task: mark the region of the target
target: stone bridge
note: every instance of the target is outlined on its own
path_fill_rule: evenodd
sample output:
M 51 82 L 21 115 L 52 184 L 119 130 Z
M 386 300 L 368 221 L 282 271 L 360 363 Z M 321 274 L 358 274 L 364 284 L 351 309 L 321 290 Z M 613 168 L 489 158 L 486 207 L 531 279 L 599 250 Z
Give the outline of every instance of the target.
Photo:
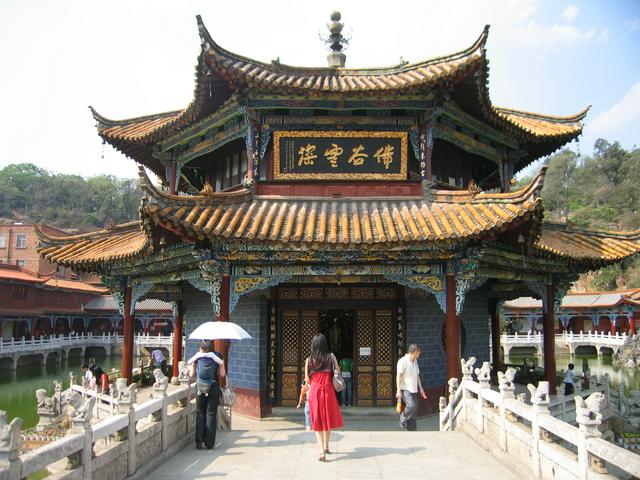
M 568 347 L 571 355 L 575 355 L 577 347 L 590 346 L 595 348 L 599 356 L 603 354 L 603 348 L 611 349 L 612 353 L 616 353 L 629 342 L 630 338 L 626 333 L 613 335 L 609 332 L 591 332 L 575 334 L 569 331 L 568 333 L 556 334 L 555 339 L 556 345 Z M 544 336 L 539 332 L 534 334 L 528 333 L 523 335 L 518 333 L 511 335 L 503 334 L 500 338 L 500 344 L 503 349 L 505 356 L 510 355 L 510 351 L 514 348 L 530 347 L 535 348 L 538 355 L 542 355 L 543 343 Z
M 462 431 L 504 464 L 520 478 L 553 479 L 607 479 L 640 477 L 640 456 L 614 443 L 613 425 L 614 421 L 608 379 L 598 387 L 589 391 L 580 391 L 570 398 L 549 395 L 549 382 L 540 381 L 537 387 L 529 383 L 527 393 L 515 394 L 515 369 L 509 367 L 505 373 L 498 372 L 499 384 L 498 389 L 492 389 L 490 382 L 490 365 L 485 361 L 482 368 L 473 369 L 475 357 L 468 362 L 462 361 L 463 379 L 450 378 L 448 398 L 440 397 L 440 431 Z M 570 415 L 566 407 L 567 399 L 574 408 Z M 475 371 L 478 380 L 472 379 Z
M 78 334 L 68 336 L 53 336 L 46 338 L 42 337 L 37 339 L 5 340 L 0 341 L 0 365 L 8 366 L 11 370 L 15 370 L 19 364 L 20 359 L 26 357 L 37 357 L 42 364 L 52 360 L 61 361 L 68 358 L 70 354 L 75 351 L 84 358 L 87 348 L 98 348 L 103 349 L 106 355 L 115 354 L 115 349 L 123 344 L 123 336 L 114 334 L 93 335 L 89 334 Z M 141 334 L 134 337 L 136 348 L 135 352 L 139 356 L 141 352 L 141 346 L 149 349 L 158 348 L 164 349 L 172 358 L 173 346 L 173 335 L 167 336 L 153 336 L 146 334 Z

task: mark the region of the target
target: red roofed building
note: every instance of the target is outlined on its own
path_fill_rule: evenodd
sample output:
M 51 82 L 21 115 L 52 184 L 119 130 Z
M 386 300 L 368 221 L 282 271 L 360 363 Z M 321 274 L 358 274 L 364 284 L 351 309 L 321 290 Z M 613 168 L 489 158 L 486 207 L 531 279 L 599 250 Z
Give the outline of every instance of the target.
M 56 334 L 68 334 L 78 322 L 83 323 L 84 312 L 83 306 L 98 296 L 108 292 L 105 288 L 99 287 L 77 280 L 70 280 L 40 275 L 18 265 L 0 264 L 0 336 L 5 339 Z
M 557 318 L 556 333 L 564 331 L 576 333 L 583 332 L 602 332 L 635 334 L 640 322 L 640 289 L 627 289 L 618 291 L 598 292 L 568 293 L 562 300 Z M 531 297 L 521 297 L 514 300 L 504 302 L 502 309 L 502 315 L 504 319 L 516 320 L 519 332 L 535 331 L 541 329 L 542 309 L 542 301 Z

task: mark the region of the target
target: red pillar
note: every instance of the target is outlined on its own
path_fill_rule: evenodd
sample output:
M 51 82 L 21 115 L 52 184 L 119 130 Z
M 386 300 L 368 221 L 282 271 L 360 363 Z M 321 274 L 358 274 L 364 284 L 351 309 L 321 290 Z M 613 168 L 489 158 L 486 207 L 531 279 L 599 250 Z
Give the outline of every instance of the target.
M 182 339 L 183 335 L 182 331 L 183 319 L 183 304 L 182 300 L 176 300 L 176 314 L 174 320 L 173 358 L 172 379 L 172 383 L 176 383 L 179 373 L 179 362 L 182 358 Z
M 222 283 L 220 293 L 220 313 L 216 317 L 216 321 L 229 321 L 229 308 L 230 286 L 230 276 L 226 273 L 222 278 Z M 224 359 L 225 369 L 228 369 L 228 356 L 229 340 L 214 340 L 214 349 L 222 354 Z M 223 386 L 226 382 L 224 379 L 222 382 Z
M 456 312 L 456 280 L 453 273 L 446 274 L 446 310 L 445 325 L 447 372 L 447 380 L 451 378 L 461 378 L 461 347 L 460 320 Z
M 169 171 L 169 189 L 171 194 L 176 195 L 177 191 L 177 166 L 175 162 L 170 163 Z
M 636 319 L 640 319 L 640 310 L 637 310 L 628 315 L 629 329 L 629 331 L 631 335 L 635 335 L 636 332 L 635 327 L 635 321 Z
M 545 378 L 549 383 L 549 394 L 556 394 L 556 372 L 555 349 L 555 329 L 554 306 L 554 285 L 551 283 L 546 286 L 546 303 L 547 307 L 543 319 L 544 363 Z
M 493 370 L 494 372 L 501 371 L 502 368 L 500 350 L 500 328 L 497 307 L 498 301 L 494 299 L 489 299 L 489 311 L 491 319 L 491 329 L 492 351 L 492 358 Z
M 124 311 L 124 334 L 122 360 L 122 377 L 127 379 L 127 384 L 131 384 L 132 380 L 133 357 L 134 341 L 134 317 L 131 313 L 132 294 L 131 287 L 127 287 L 125 290 Z
M 616 333 L 615 325 L 614 320 L 614 316 L 612 315 L 610 316 L 609 317 L 610 325 L 610 329 L 611 335 L 615 335 Z
M 510 186 L 509 169 L 509 165 L 507 160 L 503 160 L 502 163 L 503 185 L 503 189 L 505 193 L 511 192 L 510 191 Z

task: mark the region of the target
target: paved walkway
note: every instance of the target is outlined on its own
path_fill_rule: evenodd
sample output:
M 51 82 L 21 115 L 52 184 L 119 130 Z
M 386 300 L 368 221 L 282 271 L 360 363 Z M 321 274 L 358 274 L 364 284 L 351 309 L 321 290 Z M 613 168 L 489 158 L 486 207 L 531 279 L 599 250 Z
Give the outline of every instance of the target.
M 376 416 L 363 420 L 360 415 L 345 415 L 345 429 L 332 432 L 330 443 L 331 452 L 326 463 L 317 461 L 317 449 L 314 432 L 305 432 L 301 418 L 276 418 L 259 421 L 234 416 L 232 432 L 219 432 L 214 450 L 197 450 L 190 444 L 148 476 L 160 480 L 225 478 L 234 480 L 245 479 L 257 480 L 266 479 L 292 480 L 297 479 L 441 479 L 445 478 L 471 480 L 517 479 L 508 469 L 461 432 L 437 432 L 437 416 L 419 420 L 418 432 L 404 432 L 399 430 L 395 416 Z

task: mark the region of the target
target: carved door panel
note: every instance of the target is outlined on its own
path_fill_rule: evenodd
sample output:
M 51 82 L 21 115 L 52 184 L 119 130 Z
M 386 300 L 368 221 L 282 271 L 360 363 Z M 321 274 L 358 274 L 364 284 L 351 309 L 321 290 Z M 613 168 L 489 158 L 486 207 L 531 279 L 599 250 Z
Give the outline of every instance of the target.
M 356 399 L 358 406 L 393 405 L 393 379 L 394 363 L 393 349 L 394 341 L 392 312 L 389 308 L 384 310 L 356 310 L 356 332 L 355 339 L 356 355 L 355 378 Z
M 304 361 L 309 356 L 311 340 L 318 327 L 318 310 L 306 310 L 288 309 L 281 312 L 278 332 L 280 337 L 279 352 L 280 377 L 278 397 L 282 406 L 296 406 L 299 397 L 300 387 L 304 378 Z
M 393 405 L 395 389 L 394 388 L 394 339 L 392 310 L 375 310 L 375 321 L 376 333 L 375 338 L 376 360 L 376 405 L 380 406 Z

